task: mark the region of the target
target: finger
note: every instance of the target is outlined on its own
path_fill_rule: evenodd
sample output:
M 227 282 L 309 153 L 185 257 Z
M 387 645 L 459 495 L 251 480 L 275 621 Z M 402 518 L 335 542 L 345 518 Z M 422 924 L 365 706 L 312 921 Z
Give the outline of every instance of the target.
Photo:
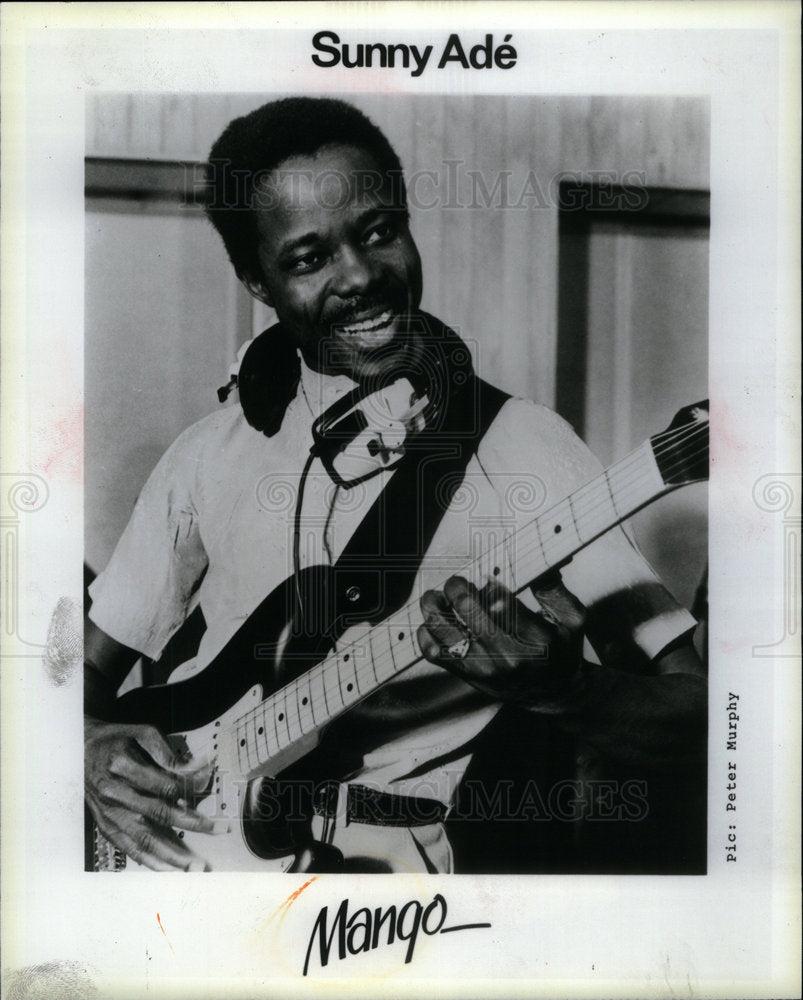
M 179 798 L 191 798 L 199 796 L 207 789 L 212 773 L 211 767 L 184 771 L 172 772 L 134 759 L 123 751 L 114 757 L 109 766 L 110 772 L 124 779 L 138 790 L 168 801 L 174 801 Z
M 158 730 L 151 726 L 137 727 L 134 736 L 137 742 L 150 756 L 155 763 L 168 770 L 176 770 L 187 763 L 189 750 L 183 755 L 175 753 L 165 738 Z
M 510 634 L 516 634 L 519 614 L 522 606 L 514 594 L 499 582 L 494 581 L 486 585 L 481 594 L 482 602 L 488 616 L 494 623 L 496 627 Z
M 503 585 L 494 582 L 487 585 L 482 594 L 487 611 L 501 634 L 512 637 L 519 646 L 519 653 L 535 660 L 544 660 L 548 658 L 549 646 L 559 632 L 554 623 L 542 615 L 531 610 Z
M 500 631 L 498 626 L 488 614 L 485 609 L 483 596 L 472 583 L 460 576 L 455 576 L 448 579 L 444 587 L 444 592 L 459 620 L 469 629 L 471 633 L 482 641 L 499 637 Z
M 165 860 L 150 851 L 148 840 L 142 841 L 144 830 L 142 821 L 132 818 L 130 814 L 121 809 L 116 808 L 99 811 L 96 804 L 89 802 L 98 830 L 116 848 L 124 853 L 132 860 L 153 870 L 164 871 L 185 870 L 192 861 L 192 854 L 185 848 L 180 852 L 180 856 L 172 861 Z
M 230 832 L 230 821 L 223 819 L 216 820 L 203 815 L 188 807 L 183 800 L 178 800 L 174 803 L 154 796 L 143 795 L 125 782 L 111 779 L 98 789 L 102 801 L 116 805 L 137 816 L 143 817 L 162 828 L 174 827 L 192 832 L 218 834 Z
M 442 592 L 431 590 L 425 592 L 420 602 L 425 618 L 424 625 L 419 628 L 419 643 L 428 658 L 438 657 L 436 647 L 451 645 L 465 638 L 465 629 L 457 621 L 450 602 Z
M 463 623 L 471 627 L 469 620 L 474 611 L 480 604 L 479 593 L 476 587 L 464 577 L 456 575 L 449 578 L 444 585 L 443 592 L 451 607 Z
M 425 618 L 432 615 L 441 616 L 448 614 L 450 611 L 450 605 L 444 594 L 440 591 L 432 590 L 427 590 L 423 595 L 420 602 L 420 606 Z
M 541 608 L 545 618 L 574 631 L 580 631 L 584 626 L 586 618 L 586 609 L 579 599 L 566 588 L 562 581 L 560 574 L 556 572 L 542 578 L 535 583 L 531 589 Z
M 420 626 L 417 634 L 418 644 L 427 660 L 445 669 L 464 680 L 471 680 L 465 674 L 465 660 L 457 659 L 444 654 L 450 644 L 438 640 L 427 626 Z M 453 640 L 455 643 L 464 637 L 464 633 L 455 630 L 455 634 L 460 637 Z
M 419 627 L 417 638 L 422 651 L 427 659 L 434 660 L 451 659 L 445 652 L 450 647 L 463 642 L 467 638 L 465 630 L 451 621 L 447 621 L 442 618 L 435 619 L 432 615 L 423 626 Z
M 210 867 L 206 861 L 190 850 L 177 838 L 173 839 L 145 824 L 139 824 L 127 829 L 118 829 L 113 839 L 117 841 L 119 847 L 134 861 L 156 871 L 205 871 Z
M 185 793 L 184 784 L 177 776 L 161 768 L 135 760 L 124 749 L 112 758 L 109 764 L 110 773 L 120 778 L 140 791 L 167 801 L 174 801 Z
M 426 659 L 432 662 L 438 662 L 441 656 L 442 646 L 430 631 L 426 625 L 421 625 L 417 631 L 417 641 L 422 653 Z

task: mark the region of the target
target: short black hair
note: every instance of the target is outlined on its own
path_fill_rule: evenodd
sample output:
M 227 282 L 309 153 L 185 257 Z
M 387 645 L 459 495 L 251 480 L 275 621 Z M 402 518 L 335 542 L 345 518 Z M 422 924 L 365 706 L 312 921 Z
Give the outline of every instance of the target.
M 400 160 L 382 131 L 364 114 L 355 107 L 341 100 L 326 98 L 293 97 L 271 102 L 230 123 L 212 147 L 207 166 L 207 192 L 206 213 L 222 238 L 234 269 L 241 279 L 259 280 L 260 268 L 257 252 L 257 229 L 252 203 L 255 187 L 261 178 L 292 156 L 312 155 L 325 146 L 334 144 L 351 145 L 370 153 L 375 160 L 382 176 L 392 180 L 399 207 L 406 211 L 406 194 Z

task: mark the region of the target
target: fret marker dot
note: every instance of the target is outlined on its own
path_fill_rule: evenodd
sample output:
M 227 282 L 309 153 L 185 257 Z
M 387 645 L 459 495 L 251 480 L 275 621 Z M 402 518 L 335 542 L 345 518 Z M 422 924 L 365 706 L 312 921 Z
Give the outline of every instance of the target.
M 348 684 L 347 685 L 347 691 L 351 692 L 353 688 L 353 684 L 351 683 L 350 683 Z
M 302 705 L 306 705 L 308 703 L 308 699 L 306 696 L 302 698 Z
M 283 721 L 284 717 L 284 715 L 283 713 L 279 713 L 278 716 L 278 721 Z
M 560 533 L 562 529 L 561 526 L 562 525 L 556 525 L 554 529 L 554 531 L 556 534 Z
M 403 631 L 399 633 L 398 636 L 399 641 L 403 640 L 405 635 L 405 634 Z
M 264 728 L 260 726 L 258 729 L 258 734 L 261 735 L 264 733 Z
M 350 658 L 350 654 L 346 653 L 343 658 L 344 662 L 348 662 L 348 661 Z
M 243 746 L 245 746 L 245 739 L 241 739 L 240 744 L 241 748 Z
M 498 576 L 500 573 L 500 567 L 494 567 L 493 570 L 493 576 Z

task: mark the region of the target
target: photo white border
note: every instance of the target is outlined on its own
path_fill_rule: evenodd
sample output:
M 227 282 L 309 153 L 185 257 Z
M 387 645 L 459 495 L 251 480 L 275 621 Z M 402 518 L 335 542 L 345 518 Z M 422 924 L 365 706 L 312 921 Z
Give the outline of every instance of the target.
M 583 996 L 794 996 L 799 988 L 799 656 L 800 619 L 790 605 L 788 539 L 799 541 L 799 233 L 799 7 L 794 3 L 424 5 L 373 4 L 5 4 L 3 8 L 2 354 L 4 614 L 2 662 L 3 980 L 57 976 L 93 985 L 100 997 L 308 995 L 384 995 Z M 91 90 L 343 92 L 379 87 L 406 92 L 648 93 L 706 95 L 711 99 L 710 383 L 712 404 L 709 875 L 702 877 L 321 877 L 291 904 L 282 905 L 305 877 L 220 875 L 101 877 L 83 873 L 79 671 L 69 672 L 76 633 L 70 631 L 82 591 L 82 544 L 83 216 L 84 97 Z M 490 920 L 492 931 L 421 940 L 409 966 L 391 949 L 331 964 L 322 976 L 300 977 L 303 955 L 317 910 L 348 895 L 365 907 L 430 899 L 437 890 L 446 895 L 453 923 Z M 311 35 L 320 28 L 361 29 L 370 24 L 375 37 L 403 41 L 417 34 L 513 33 L 519 57 L 516 70 L 472 74 L 455 67 L 414 78 L 403 71 L 323 71 L 310 63 Z M 740 693 L 738 862 L 725 862 L 728 704 L 730 692 Z M 58 605 L 64 683 L 55 687 L 42 663 Z M 791 640 L 774 657 L 754 654 L 788 632 Z

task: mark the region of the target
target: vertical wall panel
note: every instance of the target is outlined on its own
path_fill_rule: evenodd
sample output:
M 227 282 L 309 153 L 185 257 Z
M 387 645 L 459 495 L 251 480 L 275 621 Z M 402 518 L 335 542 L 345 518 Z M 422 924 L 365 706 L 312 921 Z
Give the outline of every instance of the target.
M 88 275 L 85 303 L 86 340 L 85 357 L 85 505 L 86 561 L 97 571 L 105 565 L 145 479 L 165 449 L 184 428 L 217 407 L 216 388 L 225 382 L 229 359 L 233 356 L 240 295 L 235 279 L 227 275 L 223 248 L 202 238 L 207 226 L 198 211 L 153 216 L 132 203 L 109 212 L 103 204 L 89 204 L 86 219 L 86 256 Z

